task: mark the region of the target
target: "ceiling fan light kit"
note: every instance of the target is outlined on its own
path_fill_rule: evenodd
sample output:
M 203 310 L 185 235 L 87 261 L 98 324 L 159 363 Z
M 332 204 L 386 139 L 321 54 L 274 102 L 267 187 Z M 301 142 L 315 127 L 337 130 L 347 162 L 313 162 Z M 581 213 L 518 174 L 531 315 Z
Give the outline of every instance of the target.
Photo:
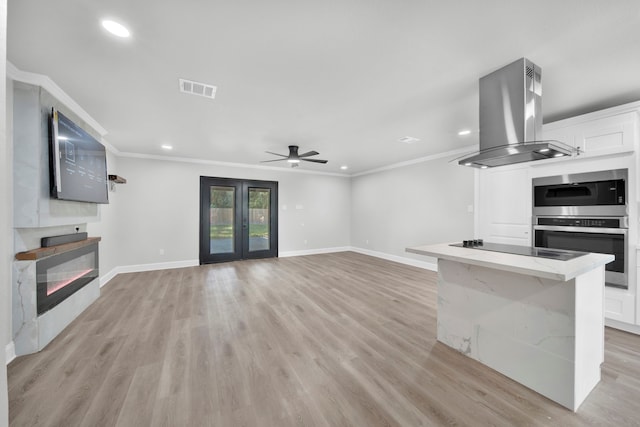
M 307 157 L 319 155 L 319 153 L 315 151 L 310 151 L 302 154 L 298 154 L 299 147 L 295 145 L 288 146 L 289 150 L 289 155 L 284 155 L 274 152 L 266 151 L 266 153 L 282 157 L 281 158 L 272 160 L 262 161 L 260 162 L 263 163 L 281 161 L 286 161 L 291 164 L 291 167 L 298 167 L 301 161 L 305 161 L 309 162 L 325 164 L 329 161 L 325 160 L 317 159 L 311 159 Z

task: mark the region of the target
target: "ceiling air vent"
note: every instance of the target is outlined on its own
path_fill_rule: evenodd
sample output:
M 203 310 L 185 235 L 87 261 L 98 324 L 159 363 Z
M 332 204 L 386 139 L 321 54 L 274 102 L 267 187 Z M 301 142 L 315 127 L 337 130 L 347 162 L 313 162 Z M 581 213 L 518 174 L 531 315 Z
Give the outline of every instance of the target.
M 212 99 L 214 99 L 216 93 L 217 87 L 203 83 L 184 79 L 179 79 L 180 91 L 184 93 L 201 96 Z

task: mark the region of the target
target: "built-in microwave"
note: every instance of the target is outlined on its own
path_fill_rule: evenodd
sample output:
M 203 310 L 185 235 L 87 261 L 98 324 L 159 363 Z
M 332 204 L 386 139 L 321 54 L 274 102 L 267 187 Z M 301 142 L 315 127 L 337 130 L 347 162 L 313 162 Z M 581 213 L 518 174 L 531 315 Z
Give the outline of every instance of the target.
M 627 216 L 627 169 L 605 171 L 538 178 L 533 179 L 533 197 L 534 215 L 586 215 L 609 216 Z
M 616 259 L 605 266 L 605 285 L 628 289 L 629 242 L 628 237 L 627 182 L 628 173 L 626 169 L 538 178 L 533 179 L 533 246 L 538 247 L 612 254 Z

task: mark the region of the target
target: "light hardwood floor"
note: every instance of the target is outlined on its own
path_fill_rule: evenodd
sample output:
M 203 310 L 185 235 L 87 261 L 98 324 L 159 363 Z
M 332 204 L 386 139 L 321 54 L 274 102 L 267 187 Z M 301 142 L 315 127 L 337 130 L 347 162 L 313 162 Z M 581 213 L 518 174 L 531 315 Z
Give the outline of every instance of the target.
M 607 328 L 602 381 L 575 414 L 488 368 L 436 342 L 436 304 L 435 273 L 351 252 L 290 258 L 247 261 L 179 269 L 119 275 L 101 290 L 103 295 L 41 353 L 17 358 L 8 367 L 11 426 L 316 426 L 527 425 L 638 425 L 640 421 L 640 337 Z

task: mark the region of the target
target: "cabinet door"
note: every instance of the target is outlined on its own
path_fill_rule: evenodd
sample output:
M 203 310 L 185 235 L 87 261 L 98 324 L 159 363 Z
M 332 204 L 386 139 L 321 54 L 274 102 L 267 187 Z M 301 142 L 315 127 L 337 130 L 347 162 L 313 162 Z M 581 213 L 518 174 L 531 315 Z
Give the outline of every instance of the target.
M 628 112 L 563 126 L 561 122 L 546 125 L 543 130 L 545 140 L 557 140 L 578 149 L 581 156 L 589 157 L 633 151 L 636 135 L 636 123 L 639 115 L 635 112 Z M 556 161 L 562 161 L 568 159 L 560 159 Z
M 605 288 L 604 309 L 606 318 L 626 323 L 633 324 L 635 317 L 635 295 L 627 291 L 608 287 Z
M 478 237 L 490 242 L 523 245 L 531 245 L 531 232 L 532 198 L 531 179 L 527 166 L 518 168 L 498 168 L 479 171 L 478 230 Z
M 632 151 L 634 147 L 636 113 L 630 112 L 587 122 L 577 127 L 576 137 L 575 141 L 576 147 L 588 155 L 597 155 L 617 152 Z

